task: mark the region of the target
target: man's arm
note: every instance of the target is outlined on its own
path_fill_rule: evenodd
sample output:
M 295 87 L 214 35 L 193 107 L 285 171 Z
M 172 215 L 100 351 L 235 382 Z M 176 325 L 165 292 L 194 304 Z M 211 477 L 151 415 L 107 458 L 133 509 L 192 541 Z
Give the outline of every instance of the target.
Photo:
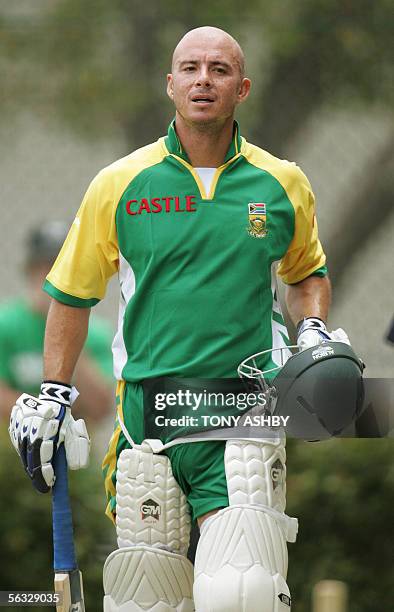
M 342 328 L 328 332 L 326 325 L 331 298 L 331 285 L 328 277 L 323 277 L 311 276 L 298 283 L 287 287 L 286 296 L 286 303 L 291 319 L 297 327 L 297 344 L 301 351 L 310 348 L 328 340 L 342 342 L 350 345 L 349 338 Z
M 316 317 L 325 322 L 327 321 L 329 307 L 331 302 L 331 284 L 328 277 L 309 276 L 301 282 L 287 286 L 286 291 L 286 305 L 290 316 L 295 326 L 303 319 L 310 317 Z
M 88 333 L 88 327 L 90 312 L 90 308 L 82 308 L 72 307 L 61 303 L 54 299 L 52 299 L 48 314 L 46 326 L 44 346 L 44 380 L 56 381 L 67 384 L 71 384 L 71 380 L 76 364 L 81 352 Z

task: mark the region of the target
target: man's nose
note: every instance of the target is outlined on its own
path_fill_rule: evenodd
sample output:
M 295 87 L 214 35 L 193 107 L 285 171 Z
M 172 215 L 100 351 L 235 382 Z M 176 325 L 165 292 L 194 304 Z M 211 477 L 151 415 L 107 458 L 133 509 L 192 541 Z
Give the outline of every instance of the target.
M 196 86 L 205 87 L 210 87 L 211 83 L 211 77 L 208 68 L 202 65 L 196 75 Z

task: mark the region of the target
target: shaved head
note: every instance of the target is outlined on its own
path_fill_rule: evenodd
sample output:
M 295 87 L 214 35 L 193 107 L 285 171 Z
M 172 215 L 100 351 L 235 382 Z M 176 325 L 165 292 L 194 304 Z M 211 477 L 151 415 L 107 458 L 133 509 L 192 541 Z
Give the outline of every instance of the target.
M 203 26 L 191 30 L 184 35 L 175 48 L 172 59 L 172 71 L 182 53 L 187 49 L 191 49 L 195 45 L 199 46 L 204 45 L 207 49 L 212 47 L 221 48 L 228 50 L 232 59 L 238 66 L 241 78 L 244 78 L 245 68 L 245 63 L 244 54 L 238 42 L 229 34 L 219 28 L 208 26 Z

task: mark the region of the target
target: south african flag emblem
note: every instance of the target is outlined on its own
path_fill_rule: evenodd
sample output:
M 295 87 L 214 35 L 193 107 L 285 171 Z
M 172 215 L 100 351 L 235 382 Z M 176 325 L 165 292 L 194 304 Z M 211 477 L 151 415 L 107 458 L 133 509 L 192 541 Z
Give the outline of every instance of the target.
M 266 203 L 248 203 L 249 219 L 248 232 L 250 236 L 257 238 L 263 238 L 267 235 L 266 218 Z

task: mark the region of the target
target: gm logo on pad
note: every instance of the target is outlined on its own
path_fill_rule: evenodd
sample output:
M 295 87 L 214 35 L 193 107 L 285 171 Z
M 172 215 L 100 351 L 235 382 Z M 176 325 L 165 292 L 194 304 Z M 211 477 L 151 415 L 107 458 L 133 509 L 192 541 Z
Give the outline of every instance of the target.
M 159 504 L 150 498 L 141 503 L 140 507 L 141 515 L 141 519 L 144 521 L 148 519 L 153 519 L 157 521 L 159 520 L 161 512 L 161 508 Z M 152 521 L 147 521 L 150 522 Z

